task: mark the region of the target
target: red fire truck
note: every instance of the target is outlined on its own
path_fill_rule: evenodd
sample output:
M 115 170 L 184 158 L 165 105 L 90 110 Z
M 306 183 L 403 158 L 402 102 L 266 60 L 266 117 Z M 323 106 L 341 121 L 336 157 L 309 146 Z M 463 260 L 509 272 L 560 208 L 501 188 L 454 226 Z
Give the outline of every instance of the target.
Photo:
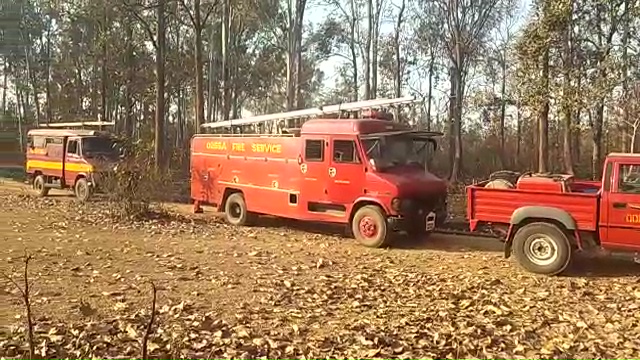
M 225 213 L 226 220 L 233 225 L 245 225 L 259 214 L 309 221 L 349 224 L 356 239 L 365 246 L 380 247 L 385 245 L 394 231 L 405 231 L 411 235 L 421 235 L 431 232 L 438 222 L 446 220 L 447 183 L 427 171 L 427 160 L 436 148 L 435 138 L 439 133 L 412 130 L 409 126 L 391 121 L 387 113 L 373 111 L 355 118 L 353 112 L 395 104 L 411 102 L 411 98 L 381 99 L 261 116 L 204 125 L 216 129 L 237 125 L 243 126 L 308 117 L 316 117 L 303 123 L 300 129 L 278 134 L 238 134 L 234 133 L 200 134 L 193 137 L 191 144 L 191 197 L 194 202 L 194 211 L 201 212 L 201 204 L 212 204 Z M 346 112 L 350 113 L 348 118 L 342 118 Z

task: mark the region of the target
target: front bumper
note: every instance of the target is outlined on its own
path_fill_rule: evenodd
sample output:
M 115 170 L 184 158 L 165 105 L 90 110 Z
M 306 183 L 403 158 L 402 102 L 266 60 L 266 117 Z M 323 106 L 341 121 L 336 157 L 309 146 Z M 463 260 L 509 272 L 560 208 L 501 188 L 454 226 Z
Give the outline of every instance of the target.
M 432 231 L 434 227 L 438 227 L 447 221 L 448 214 L 446 200 L 446 196 L 442 197 L 421 199 L 403 199 L 400 204 L 395 215 L 389 216 L 387 221 L 391 228 L 398 231 L 423 229 L 423 231 Z

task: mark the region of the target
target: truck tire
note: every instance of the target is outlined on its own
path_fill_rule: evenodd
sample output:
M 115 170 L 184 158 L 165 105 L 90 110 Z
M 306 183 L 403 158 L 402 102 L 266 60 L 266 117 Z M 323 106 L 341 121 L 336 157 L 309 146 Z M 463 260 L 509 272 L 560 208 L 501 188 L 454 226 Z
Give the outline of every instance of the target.
M 248 225 L 251 218 L 250 214 L 247 209 L 246 203 L 244 197 L 242 193 L 237 192 L 228 196 L 227 200 L 226 200 L 224 209 L 226 221 L 230 224 L 240 226 Z
M 385 215 L 383 211 L 380 207 L 372 205 L 367 205 L 357 210 L 356 214 L 353 218 L 351 225 L 352 232 L 359 243 L 367 247 L 376 248 L 382 247 L 386 245 L 389 239 L 390 235 Z
M 74 190 L 76 198 L 81 202 L 85 202 L 89 200 L 91 198 L 92 194 L 92 190 L 86 178 L 79 178 L 76 182 L 74 186 Z
M 519 264 L 525 269 L 533 273 L 548 275 L 557 275 L 566 269 L 570 262 L 571 258 L 571 248 L 569 240 L 564 232 L 557 226 L 553 224 L 544 222 L 536 222 L 524 226 L 519 229 L 514 236 L 513 245 L 513 252 Z
M 34 180 L 33 183 L 33 189 L 35 190 L 38 197 L 44 197 L 48 195 L 50 188 L 46 187 L 46 183 L 45 178 L 43 175 L 37 175 Z

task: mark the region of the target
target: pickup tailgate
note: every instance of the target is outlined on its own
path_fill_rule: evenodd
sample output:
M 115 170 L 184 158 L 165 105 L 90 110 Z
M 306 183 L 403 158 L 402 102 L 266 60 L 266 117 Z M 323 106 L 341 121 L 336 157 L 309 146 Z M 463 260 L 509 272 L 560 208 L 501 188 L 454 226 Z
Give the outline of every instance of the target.
M 472 232 L 479 223 L 509 224 L 512 212 L 523 206 L 541 206 L 558 208 L 567 211 L 576 222 L 580 230 L 592 231 L 596 230 L 598 218 L 599 195 L 595 193 L 562 193 L 539 191 L 507 189 L 486 188 L 480 185 L 467 186 L 467 216 L 470 222 Z

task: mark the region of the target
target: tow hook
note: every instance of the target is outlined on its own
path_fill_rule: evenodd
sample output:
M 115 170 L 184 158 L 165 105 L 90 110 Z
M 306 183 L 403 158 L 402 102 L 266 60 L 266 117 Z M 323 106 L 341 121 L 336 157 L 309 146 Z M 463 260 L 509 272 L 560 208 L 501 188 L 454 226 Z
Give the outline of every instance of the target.
M 387 220 L 387 223 L 392 230 L 393 228 L 393 231 L 397 231 L 398 230 L 398 226 L 400 222 L 401 219 L 398 217 L 392 216 L 388 216 L 386 220 Z

